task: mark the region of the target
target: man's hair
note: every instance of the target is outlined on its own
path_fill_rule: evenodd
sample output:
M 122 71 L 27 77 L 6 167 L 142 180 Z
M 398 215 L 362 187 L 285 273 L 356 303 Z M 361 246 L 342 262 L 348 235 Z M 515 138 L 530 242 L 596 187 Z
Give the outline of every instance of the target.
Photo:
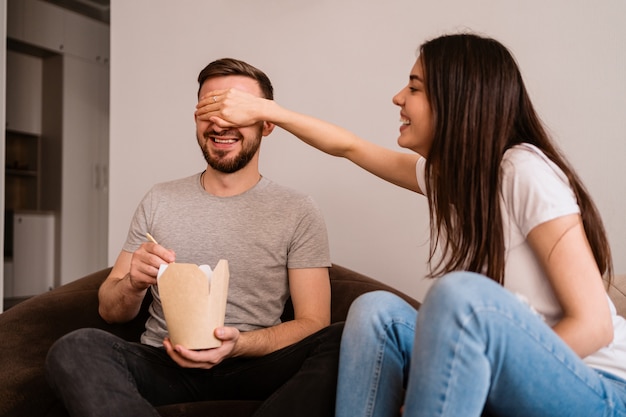
M 198 80 L 198 97 L 202 86 L 207 79 L 217 77 L 235 75 L 245 76 L 253 79 L 257 81 L 261 89 L 264 98 L 273 100 L 273 87 L 269 78 L 264 72 L 253 66 L 243 61 L 231 58 L 221 58 L 210 63 L 199 73 Z
M 504 153 L 517 144 L 528 143 L 536 146 L 565 173 L 573 190 L 580 208 L 584 228 L 599 270 L 610 278 L 612 274 L 611 253 L 603 223 L 589 194 L 574 171 L 548 135 L 532 104 L 515 61 L 508 49 L 495 40 L 471 34 L 458 34 L 439 37 L 423 44 L 420 49 L 420 56 L 425 78 L 425 90 L 431 107 L 434 126 L 434 139 L 426 162 L 427 194 L 431 216 L 431 259 L 433 261 L 437 242 L 443 243 L 443 258 L 430 270 L 433 276 L 454 270 L 467 270 L 482 273 L 503 284 L 505 259 L 500 196 L 501 177 L 500 170 Z

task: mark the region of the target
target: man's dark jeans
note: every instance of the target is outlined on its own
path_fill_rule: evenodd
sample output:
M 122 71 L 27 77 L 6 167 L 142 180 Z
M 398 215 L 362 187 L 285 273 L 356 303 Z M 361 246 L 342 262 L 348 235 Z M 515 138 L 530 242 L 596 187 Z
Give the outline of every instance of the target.
M 188 369 L 178 366 L 163 349 L 126 341 L 116 336 L 98 329 L 81 329 L 65 335 L 52 346 L 46 360 L 46 374 L 49 382 L 72 416 L 155 416 L 159 416 L 154 406 L 186 402 L 212 400 L 264 400 L 254 416 L 333 416 L 334 412 L 339 347 L 343 323 L 336 323 L 292 345 L 260 358 L 231 358 L 209 370 Z

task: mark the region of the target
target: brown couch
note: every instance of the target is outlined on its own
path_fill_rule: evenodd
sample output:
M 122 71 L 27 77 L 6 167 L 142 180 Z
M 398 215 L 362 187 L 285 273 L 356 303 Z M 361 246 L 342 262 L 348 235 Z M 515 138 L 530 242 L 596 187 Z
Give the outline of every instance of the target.
M 128 340 L 139 340 L 147 314 L 147 306 L 150 300 L 146 299 L 139 316 L 131 322 L 123 325 L 109 325 L 100 318 L 97 311 L 97 290 L 111 269 L 105 269 L 18 304 L 0 315 L 0 417 L 10 417 L 67 416 L 66 411 L 49 388 L 44 377 L 43 366 L 46 353 L 53 342 L 63 335 L 78 328 L 93 327 L 107 330 Z M 330 269 L 332 292 L 332 322 L 344 321 L 352 301 L 360 294 L 379 289 L 389 290 L 401 296 L 417 307 L 417 301 L 382 283 L 338 265 L 333 265 Z M 237 417 L 250 416 L 261 403 L 252 401 L 214 401 L 170 405 L 157 408 L 161 415 L 171 417 L 193 416 L 214 417 Z M 288 305 L 283 318 L 288 319 L 294 314 Z

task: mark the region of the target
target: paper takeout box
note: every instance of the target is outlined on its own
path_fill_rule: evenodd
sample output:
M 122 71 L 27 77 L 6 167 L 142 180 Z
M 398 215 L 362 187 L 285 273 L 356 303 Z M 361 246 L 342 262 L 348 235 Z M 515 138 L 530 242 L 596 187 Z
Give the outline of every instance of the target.
M 221 346 L 221 341 L 214 336 L 214 328 L 223 326 L 225 314 L 229 279 L 228 261 L 220 260 L 213 271 L 206 265 L 198 266 L 194 264 L 174 263 L 162 266 L 158 279 L 159 293 L 170 338 L 174 345 L 179 344 L 189 349 L 207 349 Z

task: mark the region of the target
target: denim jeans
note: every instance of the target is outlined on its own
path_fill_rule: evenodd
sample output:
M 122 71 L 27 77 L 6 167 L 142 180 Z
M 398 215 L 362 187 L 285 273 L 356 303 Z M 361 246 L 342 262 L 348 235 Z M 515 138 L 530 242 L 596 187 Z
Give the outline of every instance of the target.
M 259 358 L 230 358 L 210 370 L 189 369 L 180 367 L 169 357 L 164 349 L 126 341 L 114 335 L 98 329 L 81 329 L 65 335 L 52 346 L 46 359 L 46 375 L 49 382 L 72 416 L 134 416 L 159 416 L 154 407 L 159 405 L 208 400 L 264 400 L 254 416 L 331 416 L 335 405 L 336 382 L 339 345 L 343 322 L 324 329 L 293 345 Z
M 428 416 L 546 416 L 626 416 L 626 381 L 588 366 L 524 303 L 513 294 L 488 278 L 473 273 L 455 272 L 440 278 L 432 287 L 418 313 L 409 305 L 393 294 L 382 292 L 367 293 L 355 300 L 348 314 L 341 342 L 336 417 L 361 416 L 397 416 L 404 403 L 403 417 Z

